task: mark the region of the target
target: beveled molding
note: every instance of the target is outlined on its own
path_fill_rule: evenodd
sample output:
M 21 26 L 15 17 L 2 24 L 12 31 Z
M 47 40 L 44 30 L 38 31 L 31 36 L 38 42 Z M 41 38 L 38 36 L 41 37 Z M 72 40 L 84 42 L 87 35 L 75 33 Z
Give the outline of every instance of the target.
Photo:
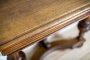
M 51 34 L 65 27 L 66 26 L 67 26 L 77 21 L 83 20 L 83 19 L 87 18 L 90 14 L 90 4 L 87 4 L 83 6 L 78 8 L 79 9 L 76 9 L 72 11 L 67 14 L 66 14 L 61 17 L 59 17 L 55 19 L 50 22 L 48 22 L 48 23 L 41 26 L 37 29 L 33 31 L 31 32 L 33 33 L 29 33 L 16 39 L 5 44 L 1 46 L 0 47 L 0 52 L 1 50 L 2 54 L 7 55 L 9 55 L 18 51 L 36 42 L 39 42 L 40 41 Z

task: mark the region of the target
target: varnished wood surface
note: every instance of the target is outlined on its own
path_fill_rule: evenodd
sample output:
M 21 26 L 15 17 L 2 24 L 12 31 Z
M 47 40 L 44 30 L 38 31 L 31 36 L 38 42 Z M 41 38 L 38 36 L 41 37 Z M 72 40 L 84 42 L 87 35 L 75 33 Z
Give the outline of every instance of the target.
M 0 32 L 0 42 L 1 42 L 5 41 L 10 40 L 19 35 L 28 31 L 29 30 L 31 30 L 37 26 L 39 26 L 50 21 L 52 21 L 52 19 L 54 19 L 60 16 L 61 15 L 62 15 L 78 7 L 81 7 L 82 5 L 86 3 L 86 4 L 89 3 L 89 0 L 79 0 L 81 1 L 75 0 L 69 0 L 71 1 L 66 0 L 62 1 L 63 0 L 43 0 L 45 1 L 41 0 L 37 1 L 39 0 L 24 0 L 20 1 L 16 0 L 12 0 L 6 1 L 7 0 L 2 0 L 0 3 L 1 4 L 0 11 L 0 29 L 1 27 Z
M 60 0 L 1 0 L 0 5 L 0 51 L 1 51 L 5 54 L 10 54 L 23 48 L 33 43 L 34 42 L 38 41 L 43 38 L 60 29 L 74 22 L 82 19 L 88 16 L 90 13 L 89 14 L 90 8 L 90 0 L 62 0 L 64 1 Z M 81 18 L 75 19 L 73 19 L 78 17 L 82 17 Z M 78 12 L 80 12 L 81 15 L 80 16 Z M 77 13 L 78 13 L 77 15 L 73 15 Z M 68 19 L 73 18 L 70 20 Z M 69 17 L 71 18 L 68 18 Z
M 61 49 L 57 48 L 59 49 L 52 51 L 54 52 L 49 52 L 49 54 L 44 55 L 44 56 L 43 60 L 90 60 L 90 31 L 88 32 L 87 32 L 85 36 L 86 40 L 87 40 L 81 48 L 73 49 L 66 49 L 64 50 L 63 48 L 63 50 L 60 48 Z M 63 32 L 67 34 L 62 35 L 65 36 L 63 35 L 67 36 L 69 35 L 69 36 L 77 35 L 78 32 L 78 31 L 77 27 L 73 27 L 72 29 L 67 31 L 68 32 Z M 37 50 L 36 53 L 38 54 L 34 54 L 34 55 L 31 60 L 40 60 L 40 57 L 43 56 L 39 54 L 42 52 L 45 53 L 43 51 L 44 49 L 43 47 L 43 50 L 39 51 L 41 50 Z M 61 38 L 62 42 L 61 44 L 63 44 L 67 46 L 68 44 L 68 43 L 67 44 L 65 40 L 64 42 Z M 67 43 L 68 41 L 70 45 L 70 41 L 68 39 Z M 75 32 L 77 33 L 74 34 L 72 33 Z M 71 43 L 72 45 L 72 40 Z M 59 45 L 61 46 L 60 43 Z M 52 49 L 48 50 L 49 51 Z M 75 41 L 74 39 L 73 41 Z M 69 32 L 70 32 L 70 33 L 69 34 Z M 71 32 L 71 35 L 70 34 Z M 74 35 L 72 35 L 72 34 L 73 34 Z M 59 39 L 59 41 L 60 41 L 60 40 Z M 42 47 L 41 46 L 41 48 L 42 48 Z M 76 32 L 76 31 L 77 31 L 77 32 Z

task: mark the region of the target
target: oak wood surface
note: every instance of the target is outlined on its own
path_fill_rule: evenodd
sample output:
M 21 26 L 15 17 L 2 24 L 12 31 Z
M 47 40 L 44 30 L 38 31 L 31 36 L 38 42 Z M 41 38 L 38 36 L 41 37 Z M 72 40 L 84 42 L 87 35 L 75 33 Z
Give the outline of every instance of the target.
M 82 20 L 83 19 L 87 17 L 90 13 L 90 0 L 1 0 L 0 5 L 0 52 L 1 50 L 4 54 L 8 54 L 7 55 L 15 52 L 22 49 L 23 48 L 24 48 L 29 45 L 37 41 L 39 41 L 45 37 L 64 27 L 76 21 Z

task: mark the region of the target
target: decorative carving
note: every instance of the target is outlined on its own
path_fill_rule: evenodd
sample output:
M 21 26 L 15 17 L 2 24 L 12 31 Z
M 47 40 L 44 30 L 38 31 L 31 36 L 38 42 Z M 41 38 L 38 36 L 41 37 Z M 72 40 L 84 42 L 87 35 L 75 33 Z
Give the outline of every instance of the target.
M 7 60 L 26 60 L 26 58 L 25 54 L 21 51 L 19 52 L 17 52 L 10 55 L 8 55 Z
M 90 30 L 90 17 L 89 17 L 83 20 L 78 23 L 79 34 L 77 38 L 73 39 L 73 40 L 74 41 L 71 40 L 69 40 L 68 42 L 70 42 L 71 41 L 72 43 L 73 44 L 70 43 L 70 45 L 68 44 L 67 41 L 68 40 L 64 40 L 65 43 L 66 41 L 65 45 L 66 44 L 65 46 L 61 46 L 60 44 L 60 40 L 59 42 L 52 42 L 57 44 L 57 46 L 55 47 L 53 47 L 45 52 L 40 58 L 40 60 L 43 60 L 44 58 L 45 57 L 50 53 L 54 51 L 55 50 L 60 49 L 58 50 L 62 49 L 71 48 L 80 47 L 84 44 L 85 40 L 84 35 L 86 32 Z M 75 39 L 77 43 L 76 44 L 74 43 L 73 42 L 73 41 L 75 42 Z M 48 43 L 50 45 L 53 43 Z M 47 45 L 46 43 L 45 45 Z M 69 45 L 68 47 L 67 45 Z
M 70 43 L 71 44 L 68 43 L 69 46 L 65 45 L 64 47 L 67 46 L 69 48 L 81 47 L 85 41 L 84 35 L 85 33 L 86 32 L 90 30 L 90 17 L 87 18 L 83 20 L 78 23 L 79 35 L 76 39 L 72 39 L 74 40 L 78 40 L 76 41 L 74 41 L 76 42 L 72 44 Z M 44 47 L 49 48 L 53 47 L 52 43 L 50 43 L 46 40 L 48 39 L 44 39 L 44 40 L 40 42 Z M 66 45 L 67 43 L 68 42 L 74 42 L 71 40 L 67 41 L 66 39 L 65 41 L 64 39 L 64 43 L 66 41 Z M 57 45 L 61 42 L 63 41 L 58 41 L 60 42 L 52 42 L 55 43 Z M 60 45 L 62 48 L 64 48 L 62 47 L 64 46 Z
M 79 42 L 72 47 L 81 47 L 85 41 L 84 34 L 88 31 L 90 30 L 90 17 L 87 18 L 79 22 L 78 26 L 79 32 L 79 37 L 78 35 L 77 39 Z
M 47 38 L 46 38 L 40 42 L 40 45 L 43 45 L 44 47 L 49 49 L 50 47 L 51 49 L 51 43 L 47 41 Z
M 19 56 L 18 52 L 10 55 L 8 55 L 7 60 L 19 60 Z

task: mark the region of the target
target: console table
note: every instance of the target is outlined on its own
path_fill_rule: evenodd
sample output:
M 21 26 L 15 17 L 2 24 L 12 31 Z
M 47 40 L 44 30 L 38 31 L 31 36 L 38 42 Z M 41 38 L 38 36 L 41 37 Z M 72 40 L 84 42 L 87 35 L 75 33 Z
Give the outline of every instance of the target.
M 1 0 L 0 3 L 0 51 L 3 55 L 12 56 L 10 55 L 15 56 L 17 54 L 18 56 L 18 52 L 22 49 L 23 49 L 28 46 L 36 42 L 42 41 L 43 39 L 47 37 L 51 34 L 77 21 L 85 20 L 83 21 L 85 22 L 86 20 L 86 24 L 85 27 L 89 25 L 90 26 L 88 23 L 90 22 L 89 19 L 90 21 L 90 0 Z M 83 23 L 82 24 L 83 26 Z M 81 27 L 81 24 L 80 25 Z

